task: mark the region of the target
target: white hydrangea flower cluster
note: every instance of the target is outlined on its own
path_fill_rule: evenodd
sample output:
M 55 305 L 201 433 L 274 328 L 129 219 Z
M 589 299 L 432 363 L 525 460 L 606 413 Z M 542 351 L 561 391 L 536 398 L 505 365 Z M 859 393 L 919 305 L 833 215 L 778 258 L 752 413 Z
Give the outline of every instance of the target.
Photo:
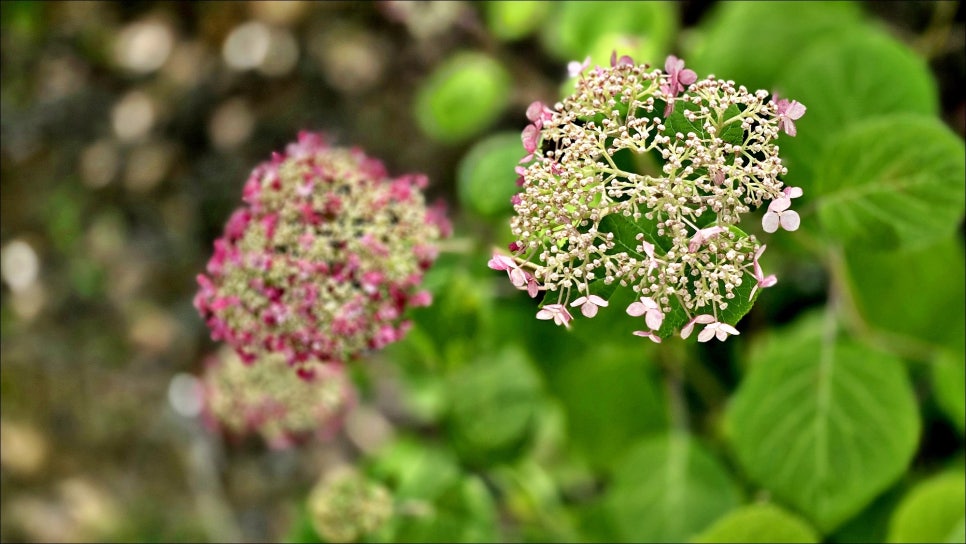
M 664 71 L 634 64 L 628 57 L 613 58 L 610 68 L 576 66 L 579 76 L 574 94 L 550 108 L 535 102 L 526 112 L 532 123 L 521 134 L 527 155 L 517 169 L 521 191 L 512 199 L 516 214 L 510 224 L 516 241 L 510 245 L 511 255 L 494 255 L 489 267 L 507 272 L 513 284 L 533 296 L 542 291 L 548 294 L 537 317 L 568 326 L 572 318 L 568 308 L 578 306 L 586 318 L 608 304 L 599 293 L 601 284 L 631 286 L 640 298 L 625 310 L 632 316 L 644 316 L 647 329 L 634 333 L 660 342 L 658 332 L 673 305 L 682 307 L 690 321 L 680 331 L 687 338 L 696 323 L 706 325 L 698 340 L 721 339 L 739 332 L 720 317 L 737 296 L 736 288 L 751 278 L 756 289 L 776 284 L 775 276 L 764 277 L 758 262 L 765 246 L 736 228 L 742 216 L 770 201 L 763 230 L 797 230 L 799 215 L 789 208 L 791 199 L 801 195 L 801 188 L 785 187 L 779 178 L 786 173 L 775 141 L 781 131 L 794 136 L 794 120 L 804 115 L 805 106 L 756 91 L 710 76 L 699 81 L 680 59 L 669 57 Z M 653 157 L 661 165 L 641 174 L 615 158 L 626 149 L 634 158 Z M 615 224 L 629 224 L 638 232 L 635 246 L 615 234 Z

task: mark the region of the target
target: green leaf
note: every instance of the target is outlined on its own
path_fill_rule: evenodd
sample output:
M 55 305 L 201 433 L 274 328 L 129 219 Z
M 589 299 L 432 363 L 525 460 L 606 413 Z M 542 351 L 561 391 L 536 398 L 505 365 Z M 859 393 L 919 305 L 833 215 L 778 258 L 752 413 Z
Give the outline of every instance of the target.
M 486 217 L 495 217 L 507 215 L 512 211 L 511 197 L 520 190 L 516 183 L 517 176 L 514 169 L 525 152 L 522 146 L 520 134 L 513 132 L 495 134 L 475 144 L 461 161 L 457 172 L 458 192 L 461 204 L 477 213 Z
M 966 363 L 962 353 L 955 354 L 945 350 L 933 361 L 932 372 L 932 380 L 934 392 L 939 406 L 962 435 L 966 431 Z
M 966 474 L 957 471 L 940 474 L 922 482 L 912 489 L 899 505 L 890 521 L 889 542 L 939 542 L 962 541 L 962 529 L 966 508 Z
M 547 50 L 557 58 L 567 61 L 576 60 L 580 61 L 594 49 L 597 41 L 607 34 L 616 34 L 639 37 L 654 44 L 653 49 L 658 52 L 666 51 L 676 31 L 677 23 L 677 7 L 674 2 L 642 2 L 622 1 L 608 2 L 605 6 L 597 2 L 581 1 L 570 1 L 556 3 L 553 16 L 544 29 L 543 40 Z M 609 51 L 606 59 L 594 59 L 599 65 L 609 62 Z M 647 62 L 654 63 L 657 59 L 642 59 L 634 58 L 635 62 Z
M 499 352 L 484 354 L 471 364 L 463 367 L 452 378 L 449 385 L 450 430 L 454 445 L 467 462 L 477 464 L 490 464 L 497 460 L 513 457 L 520 453 L 521 446 L 530 437 L 541 397 L 541 385 L 539 377 L 525 353 L 515 346 L 510 346 Z
M 900 114 L 857 123 L 831 139 L 816 166 L 816 180 L 818 217 L 825 232 L 829 238 L 851 246 L 875 249 L 924 246 L 952 235 L 962 219 L 966 200 L 964 189 L 966 166 L 963 142 L 938 119 Z
M 798 101 L 808 108 L 806 114 L 796 122 L 797 137 L 782 136 L 779 143 L 789 171 L 786 180 L 804 188 L 808 195 L 813 185 L 813 166 L 831 136 L 857 122 L 883 115 L 897 113 L 916 113 L 933 117 L 938 111 L 938 93 L 928 63 L 907 46 L 881 31 L 866 31 L 834 36 L 808 49 L 805 55 L 789 67 L 776 86 L 781 95 Z
M 739 501 L 738 489 L 716 459 L 691 437 L 685 434 L 670 434 L 647 438 L 631 449 L 621 462 L 616 465 L 612 478 L 612 486 L 606 494 L 606 506 L 622 539 L 637 542 L 681 542 L 702 530 L 715 519 L 735 507 Z
M 966 310 L 962 302 L 966 296 L 966 258 L 961 237 L 952 237 L 925 248 L 894 252 L 848 251 L 845 256 L 854 300 L 859 313 L 867 324 L 877 330 L 918 340 L 943 347 L 956 354 L 962 354 L 966 329 Z
M 419 442 L 412 438 L 404 438 L 394 442 L 378 453 L 371 466 L 372 475 L 384 482 L 394 490 L 393 495 L 403 499 L 409 498 L 430 501 L 434 500 L 460 480 L 461 473 L 455 459 L 449 451 Z
M 481 480 L 475 476 L 465 476 L 445 490 L 436 501 L 431 503 L 416 501 L 405 502 L 397 507 L 405 513 L 393 518 L 391 537 L 382 541 L 403 542 L 498 542 L 502 540 L 497 531 L 498 524 L 495 505 L 492 497 Z
M 753 543 L 815 543 L 821 540 L 812 528 L 797 516 L 788 512 L 773 504 L 763 503 L 744 506 L 729 513 L 691 541 L 697 543 L 730 543 L 734 542 Z
M 750 357 L 750 371 L 734 395 L 726 417 L 727 436 L 741 466 L 753 481 L 772 492 L 774 496 L 806 515 L 825 535 L 854 515 L 902 475 L 911 460 L 918 442 L 920 422 L 914 394 L 901 362 L 894 357 L 844 340 L 823 339 L 822 320 L 809 320 L 776 335 Z
M 551 6 L 550 2 L 542 1 L 520 0 L 507 1 L 503 0 L 484 2 L 482 6 L 485 12 L 487 27 L 491 34 L 500 40 L 507 41 L 518 40 L 527 36 L 537 29 L 546 17 Z
M 550 380 L 554 393 L 561 399 L 565 411 L 569 444 L 583 454 L 591 466 L 600 469 L 608 468 L 640 436 L 667 429 L 666 399 L 655 374 L 654 367 L 641 357 L 642 339 L 628 335 L 637 347 L 615 347 L 613 343 L 598 344 L 578 356 L 559 361 Z
M 423 131 L 433 138 L 442 142 L 459 142 L 475 135 L 484 130 L 497 119 L 507 105 L 511 89 L 511 80 L 509 74 L 497 61 L 482 53 L 470 52 L 460 52 L 451 56 L 438 67 L 419 88 L 415 104 L 416 120 Z
M 710 14 L 702 21 L 695 45 L 684 58 L 700 79 L 710 72 L 724 79 L 731 79 L 752 90 L 772 88 L 783 68 L 793 62 L 811 45 L 830 35 L 848 34 L 861 26 L 861 10 L 857 4 L 850 2 L 722 2 L 716 4 Z

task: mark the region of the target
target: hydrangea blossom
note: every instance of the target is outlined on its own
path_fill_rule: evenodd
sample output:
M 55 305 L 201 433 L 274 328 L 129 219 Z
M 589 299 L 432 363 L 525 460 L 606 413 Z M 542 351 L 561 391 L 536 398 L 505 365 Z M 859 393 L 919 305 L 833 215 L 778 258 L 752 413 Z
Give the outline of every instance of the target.
M 235 348 L 247 363 L 268 354 L 282 354 L 286 362 L 308 376 L 316 365 L 348 361 L 368 349 L 378 349 L 402 337 L 410 325 L 401 318 L 406 307 L 429 304 L 430 294 L 419 289 L 423 274 L 436 258 L 435 242 L 451 230 L 440 208 L 426 208 L 422 194 L 428 179 L 418 174 L 390 178 L 381 162 L 365 155 L 361 150 L 330 147 L 321 134 L 301 132 L 297 141 L 253 171 L 242 191 L 245 204 L 229 218 L 222 237 L 214 241 L 214 253 L 207 265 L 207 274 L 198 275 L 199 290 L 194 303 L 211 330 L 213 340 L 223 340 Z
M 340 467 L 319 481 L 311 491 L 307 503 L 311 521 L 317 533 L 328 542 L 357 542 L 377 531 L 392 517 L 394 508 L 392 495 L 385 487 L 352 468 Z
M 550 107 L 538 102 L 531 104 L 522 138 L 526 155 L 516 169 L 520 191 L 512 200 L 516 214 L 511 221 L 510 255 L 495 254 L 489 266 L 506 271 L 515 287 L 544 295 L 544 305 L 536 317 L 569 327 L 571 318 L 566 306 L 580 306 L 584 317 L 593 318 L 604 306 L 601 285 L 630 286 L 639 298 L 625 310 L 633 317 L 644 316 L 647 329 L 633 333 L 657 342 L 673 333 L 668 327 L 681 326 L 685 338 L 696 325 L 704 325 L 699 341 L 739 334 L 721 313 L 735 303 L 736 288 L 749 281 L 755 291 L 776 284 L 776 277 L 763 275 L 759 260 L 765 247 L 754 237 L 736 228 L 744 215 L 761 206 L 770 208 L 762 220 L 765 231 L 773 232 L 772 225 L 795 231 L 799 224 L 799 215 L 790 209 L 791 199 L 802 195 L 801 189 L 784 186 L 780 178 L 787 173 L 775 142 L 780 132 L 795 133 L 791 121 L 801 117 L 805 108 L 796 102 L 779 101 L 764 90 L 754 92 L 712 76 L 699 80 L 680 58 L 668 57 L 664 71 L 613 56 L 610 68 L 571 63 L 571 73 L 579 75 L 575 93 Z M 659 166 L 639 172 L 629 169 L 619 155 L 646 155 L 659 161 Z M 626 239 L 628 229 L 639 229 L 635 243 Z
M 340 429 L 348 409 L 355 402 L 355 392 L 342 367 L 338 365 L 327 365 L 319 369 L 308 379 L 302 379 L 288 369 L 284 357 L 280 354 L 266 355 L 253 364 L 244 364 L 230 347 L 224 346 L 221 350 L 207 359 L 203 378 L 204 418 L 210 427 L 224 429 L 230 436 L 239 437 L 253 433 L 260 434 L 271 448 L 282 449 L 314 436 L 328 438 Z

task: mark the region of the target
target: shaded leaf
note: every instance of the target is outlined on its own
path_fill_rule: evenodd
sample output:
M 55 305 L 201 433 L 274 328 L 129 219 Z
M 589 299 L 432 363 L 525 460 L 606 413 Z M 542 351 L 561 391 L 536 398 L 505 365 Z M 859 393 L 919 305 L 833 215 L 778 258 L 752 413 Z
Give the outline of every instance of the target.
M 857 123 L 830 140 L 824 154 L 816 166 L 816 185 L 818 216 L 826 235 L 831 239 L 852 246 L 876 249 L 923 246 L 952 235 L 962 218 L 966 200 L 964 189 L 966 171 L 963 142 L 938 119 L 911 115 L 894 115 Z
M 622 539 L 637 542 L 668 542 L 683 541 L 705 528 L 715 519 L 732 509 L 739 501 L 738 489 L 716 459 L 691 437 L 685 434 L 670 434 L 647 438 L 631 449 L 615 467 L 612 477 L 612 488 L 608 490 L 606 498 L 608 510 Z
M 795 515 L 788 512 L 773 504 L 764 503 L 743 506 L 727 514 L 691 541 L 697 543 L 730 543 L 734 542 L 753 543 L 815 543 L 821 540 L 814 530 L 806 523 Z
M 831 531 L 858 512 L 903 474 L 915 451 L 921 427 L 914 395 L 902 363 L 893 357 L 847 341 L 823 340 L 819 321 L 805 321 L 777 335 L 751 357 L 750 371 L 735 393 L 726 417 L 727 434 L 741 466 L 752 480 L 804 514 L 825 534 Z
M 966 475 L 958 471 L 938 475 L 920 483 L 909 492 L 897 508 L 891 520 L 889 534 L 889 542 L 950 542 L 962 537 L 960 533 L 966 510 Z

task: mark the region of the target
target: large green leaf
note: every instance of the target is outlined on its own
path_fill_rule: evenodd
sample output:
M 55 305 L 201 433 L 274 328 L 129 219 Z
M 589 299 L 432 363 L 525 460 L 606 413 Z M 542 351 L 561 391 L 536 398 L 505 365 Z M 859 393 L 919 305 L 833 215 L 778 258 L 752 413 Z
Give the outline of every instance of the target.
M 610 467 L 619 455 L 641 436 L 667 428 L 666 400 L 658 381 L 654 367 L 641 357 L 642 339 L 629 336 L 637 348 L 615 347 L 612 342 L 600 343 L 576 357 L 558 362 L 550 380 L 553 391 L 561 400 L 566 413 L 568 443 L 580 451 L 594 468 Z
M 816 181 L 818 216 L 824 230 L 829 238 L 851 246 L 878 249 L 922 246 L 952 235 L 962 218 L 966 199 L 964 184 L 966 177 L 966 159 L 962 140 L 938 119 L 906 114 L 898 114 L 857 123 L 830 139 L 824 153 L 816 166 Z
M 462 204 L 475 212 L 487 217 L 506 216 L 512 211 L 511 198 L 520 189 L 516 185 L 517 174 L 514 169 L 525 152 L 521 143 L 521 136 L 517 132 L 493 134 L 475 145 L 460 162 L 457 174 L 458 188 L 458 195 Z
M 507 104 L 511 88 L 510 76 L 499 62 L 484 54 L 473 52 L 461 52 L 453 55 L 441 64 L 419 88 L 415 104 L 415 117 L 422 130 L 434 139 L 444 142 L 459 142 L 479 133 L 496 120 Z
M 647 2 L 617 1 L 604 4 L 587 1 L 557 2 L 552 18 L 544 28 L 543 41 L 548 51 L 554 56 L 562 60 L 581 60 L 592 51 L 599 39 L 609 34 L 615 34 L 640 37 L 654 44 L 654 50 L 661 52 L 666 50 L 676 30 L 677 12 L 675 2 Z M 653 59 L 634 59 L 638 62 L 654 62 Z M 604 63 L 597 59 L 599 65 Z
M 741 507 L 729 513 L 691 541 L 697 543 L 812 543 L 819 542 L 820 538 L 811 527 L 797 516 L 769 503 L 760 503 Z
M 473 464 L 487 464 L 517 455 L 531 433 L 541 397 L 541 385 L 539 376 L 524 352 L 517 347 L 508 347 L 499 352 L 483 354 L 472 363 L 463 367 L 451 378 L 447 392 L 450 408 L 450 430 L 454 445 L 465 460 Z
M 687 65 L 697 71 L 699 78 L 711 73 L 719 77 L 732 80 L 751 89 L 771 89 L 780 73 L 811 45 L 819 42 L 828 35 L 846 34 L 861 26 L 861 10 L 853 2 L 720 2 L 702 22 L 692 50 L 686 54 Z
M 807 516 L 826 535 L 860 510 L 903 474 L 915 451 L 921 427 L 914 395 L 902 363 L 892 356 L 843 340 L 824 339 L 820 321 L 810 320 L 777 334 L 750 358 L 750 370 L 734 396 L 726 417 L 727 435 L 741 465 L 752 480 Z
M 900 504 L 893 515 L 890 525 L 889 542 L 963 542 L 961 533 L 966 511 L 966 475 L 957 470 L 932 477 L 913 488 Z
M 637 542 L 681 542 L 699 532 L 714 520 L 735 507 L 739 501 L 739 491 L 716 459 L 691 437 L 682 433 L 649 437 L 631 449 L 623 460 L 615 466 L 611 486 L 606 495 L 606 506 L 622 539 Z
M 933 361 L 932 380 L 934 393 L 940 407 L 962 435 L 966 430 L 966 363 L 962 354 L 944 351 Z M 962 297 L 958 300 L 962 304 Z
M 802 186 L 809 195 L 813 186 L 813 166 L 831 136 L 854 123 L 882 115 L 896 113 L 915 113 L 931 116 L 938 112 L 938 93 L 928 64 L 911 49 L 883 32 L 867 30 L 831 37 L 812 47 L 785 71 L 776 87 L 782 95 L 800 102 L 808 108 L 807 112 L 797 123 L 796 137 L 782 136 L 779 141 L 789 174 L 786 178 L 790 183 Z M 837 180 L 829 180 L 833 183 L 824 187 L 836 187 Z
M 955 354 L 963 352 L 964 338 L 966 327 L 966 309 L 963 304 L 966 293 L 966 263 L 961 238 L 955 236 L 925 248 L 890 252 L 874 252 L 853 250 L 846 253 L 846 262 L 856 306 L 864 321 L 875 329 L 943 347 Z
M 496 531 L 496 513 L 492 497 L 479 479 L 462 471 L 450 451 L 410 438 L 403 438 L 382 449 L 371 462 L 369 472 L 393 490 L 397 513 L 373 541 L 414 542 L 480 542 L 501 540 Z
M 512 41 L 520 39 L 532 33 L 539 27 L 550 11 L 551 4 L 545 1 L 525 0 L 496 0 L 482 3 L 488 29 L 492 35 L 501 40 Z

